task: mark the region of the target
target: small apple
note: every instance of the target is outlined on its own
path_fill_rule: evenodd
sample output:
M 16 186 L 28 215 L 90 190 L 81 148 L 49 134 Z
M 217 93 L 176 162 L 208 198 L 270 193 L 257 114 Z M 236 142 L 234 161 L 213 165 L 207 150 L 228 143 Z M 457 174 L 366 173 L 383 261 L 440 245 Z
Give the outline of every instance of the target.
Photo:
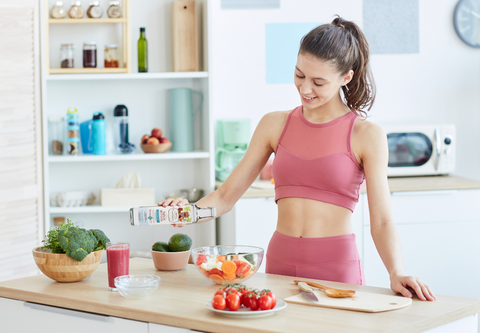
M 147 140 L 151 137 L 148 135 L 144 135 L 141 140 L 142 143 L 145 144 L 147 143 Z
M 161 138 L 163 133 L 161 129 L 157 128 L 154 128 L 152 131 L 151 136 L 153 137 L 157 137 L 155 138 L 159 139 Z
M 159 138 L 161 139 L 159 140 L 161 144 L 167 143 L 170 142 L 168 138 L 164 137 L 161 137 L 163 138 Z
M 155 137 L 152 137 L 147 140 L 147 144 L 156 145 L 160 143 L 159 141 L 160 140 Z

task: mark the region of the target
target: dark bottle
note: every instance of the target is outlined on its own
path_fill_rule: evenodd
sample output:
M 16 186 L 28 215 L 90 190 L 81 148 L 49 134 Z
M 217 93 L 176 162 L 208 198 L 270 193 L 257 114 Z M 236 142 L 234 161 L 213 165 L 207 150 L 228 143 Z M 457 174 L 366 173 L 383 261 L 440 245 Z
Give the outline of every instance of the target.
M 148 46 L 147 41 L 145 35 L 145 28 L 141 27 L 143 28 L 140 28 L 140 38 L 138 41 L 138 72 L 148 72 Z

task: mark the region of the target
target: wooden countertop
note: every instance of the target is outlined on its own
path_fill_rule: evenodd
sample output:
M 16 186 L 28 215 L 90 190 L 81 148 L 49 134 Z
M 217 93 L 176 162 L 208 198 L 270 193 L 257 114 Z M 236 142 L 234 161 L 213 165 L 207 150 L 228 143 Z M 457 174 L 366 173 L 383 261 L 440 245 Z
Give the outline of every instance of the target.
M 378 313 L 366 313 L 309 306 L 289 303 L 286 308 L 270 316 L 252 319 L 240 319 L 224 317 L 207 309 L 204 305 L 219 287 L 213 284 L 201 275 L 193 265 L 188 265 L 187 269 L 181 271 L 169 272 L 155 270 L 151 259 L 134 258 L 130 260 L 130 274 L 154 274 L 161 277 L 161 285 L 152 298 L 140 301 L 126 299 L 117 293 L 108 290 L 106 264 L 101 264 L 90 277 L 75 283 L 58 283 L 42 275 L 20 279 L 0 282 L 0 297 L 8 298 L 106 315 L 203 331 L 228 332 L 302 332 L 316 331 L 320 326 L 324 332 L 360 333 L 365 332 L 396 332 L 400 333 L 419 332 L 440 326 L 480 312 L 480 300 L 438 295 L 435 302 L 423 302 L 415 298 L 410 306 L 400 310 Z M 278 298 L 282 299 L 299 293 L 293 282 L 293 277 L 258 273 L 245 283 L 249 287 L 273 289 Z M 393 295 L 392 291 L 388 289 L 323 281 L 318 282 L 334 287 L 383 294 Z
M 471 179 L 451 175 L 449 176 L 435 176 L 413 177 L 404 177 L 388 178 L 390 192 L 424 191 L 447 190 L 474 189 L 480 189 L 480 181 L 476 181 Z M 275 197 L 274 186 L 270 181 L 256 180 L 241 198 L 271 197 Z M 223 183 L 216 181 L 216 186 L 217 188 Z M 361 192 L 366 194 L 366 189 L 364 185 Z

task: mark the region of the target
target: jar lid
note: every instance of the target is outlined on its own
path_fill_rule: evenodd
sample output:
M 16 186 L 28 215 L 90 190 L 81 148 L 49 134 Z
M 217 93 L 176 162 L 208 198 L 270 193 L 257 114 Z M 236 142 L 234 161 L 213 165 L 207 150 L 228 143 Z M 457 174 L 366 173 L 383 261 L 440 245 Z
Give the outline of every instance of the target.
M 107 44 L 106 43 L 105 48 L 118 48 L 118 45 L 116 44 Z
M 99 1 L 92 1 L 94 2 L 90 2 L 89 5 L 90 6 L 99 6 Z
M 128 110 L 126 106 L 124 105 L 117 105 L 114 109 L 114 115 L 115 117 L 128 116 Z
M 98 43 L 96 42 L 85 42 L 82 44 L 87 45 L 95 45 Z
M 56 1 L 55 4 L 55 6 L 63 6 L 63 1 Z
M 48 121 L 51 122 L 63 122 L 64 118 L 59 116 L 50 116 L 49 118 L 48 116 Z
M 74 45 L 73 43 L 62 43 L 61 45 L 62 49 L 64 47 L 72 47 L 73 49 Z
M 117 5 L 118 6 L 120 2 L 118 1 L 111 1 L 110 0 L 109 5 Z
M 81 6 L 81 1 L 75 1 L 71 3 L 72 7 L 73 5 L 80 6 Z

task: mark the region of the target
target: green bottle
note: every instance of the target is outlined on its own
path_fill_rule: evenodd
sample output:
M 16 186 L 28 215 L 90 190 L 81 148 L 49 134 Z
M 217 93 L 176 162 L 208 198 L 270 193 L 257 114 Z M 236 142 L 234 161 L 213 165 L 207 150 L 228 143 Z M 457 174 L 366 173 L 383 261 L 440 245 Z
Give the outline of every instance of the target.
M 140 29 L 140 38 L 138 41 L 138 72 L 148 72 L 148 46 L 147 41 L 145 37 L 145 28 L 143 27 L 141 28 Z

